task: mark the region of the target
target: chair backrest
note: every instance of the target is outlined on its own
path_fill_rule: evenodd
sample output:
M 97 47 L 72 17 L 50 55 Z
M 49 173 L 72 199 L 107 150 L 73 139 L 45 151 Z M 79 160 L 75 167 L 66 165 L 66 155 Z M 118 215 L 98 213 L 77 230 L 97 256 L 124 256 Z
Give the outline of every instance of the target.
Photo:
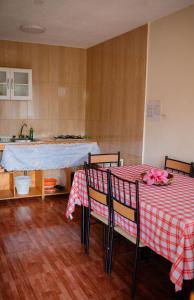
M 175 172 L 180 173 L 186 175 L 193 176 L 193 163 L 189 163 L 180 161 L 178 160 L 172 159 L 167 156 L 165 156 L 165 163 L 164 167 L 166 170 L 170 170 L 171 172 Z
M 110 192 L 110 171 L 108 170 L 103 170 L 92 165 L 90 165 L 85 162 L 84 165 L 87 187 L 88 194 L 89 208 L 91 208 L 91 201 L 89 200 L 93 199 L 101 204 L 108 206 L 109 202 Z
M 103 167 L 120 166 L 120 151 L 116 153 L 112 153 L 94 154 L 88 153 L 88 162 L 90 165 L 95 164 L 93 165 L 98 165 Z
M 134 182 L 123 179 L 111 173 L 110 178 L 111 184 L 110 203 L 113 210 L 113 223 L 114 221 L 114 213 L 116 212 L 125 218 L 137 224 L 137 238 L 139 242 L 140 229 L 139 208 L 139 182 L 137 181 Z

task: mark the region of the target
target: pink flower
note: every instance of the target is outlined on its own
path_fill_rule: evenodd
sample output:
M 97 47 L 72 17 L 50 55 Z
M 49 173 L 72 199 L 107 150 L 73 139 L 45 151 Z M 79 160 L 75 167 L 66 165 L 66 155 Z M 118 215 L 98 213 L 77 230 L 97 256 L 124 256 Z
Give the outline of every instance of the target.
M 146 172 L 146 173 L 143 177 L 143 181 L 147 183 L 149 185 L 151 185 L 155 183 L 164 184 L 168 183 L 168 172 L 164 170 L 156 169 L 150 169 L 150 170 Z
M 152 185 L 154 183 L 155 179 L 153 175 L 149 173 L 148 173 L 144 175 L 143 180 L 145 182 L 149 185 Z

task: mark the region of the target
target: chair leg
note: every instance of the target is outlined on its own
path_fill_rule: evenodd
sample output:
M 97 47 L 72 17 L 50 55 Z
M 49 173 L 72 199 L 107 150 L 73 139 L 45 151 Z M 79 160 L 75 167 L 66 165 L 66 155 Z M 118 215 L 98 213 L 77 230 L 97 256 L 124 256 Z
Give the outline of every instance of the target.
M 107 225 L 103 224 L 103 245 L 104 249 L 106 249 L 107 241 Z
M 131 298 L 132 300 L 135 299 L 136 289 L 136 276 L 137 270 L 138 256 L 138 252 L 139 248 L 137 244 L 136 246 L 135 252 L 134 265 L 132 276 L 132 291 Z
M 104 226 L 104 233 L 103 231 L 104 236 L 103 240 L 104 244 L 105 254 L 104 271 L 107 273 L 108 273 L 109 257 L 109 242 L 110 230 L 109 226 L 105 225 Z
M 84 244 L 85 244 L 85 240 L 86 240 L 85 236 L 86 228 L 86 221 L 87 209 L 86 207 L 82 205 L 81 208 L 81 243 Z
M 81 209 L 81 244 L 84 244 L 85 236 L 85 230 L 84 229 L 85 225 L 84 222 L 85 224 L 84 219 L 84 208 L 82 204 Z
M 112 226 L 108 229 L 107 245 L 107 271 L 109 275 L 111 275 L 112 269 L 112 260 L 113 246 L 113 242 L 114 230 Z
M 105 252 L 104 265 L 104 270 L 107 274 L 108 270 L 108 257 L 107 253 L 108 237 L 108 227 L 105 225 L 103 225 L 103 244 Z
M 106 234 L 107 234 L 106 239 L 105 255 L 105 259 L 104 270 L 107 274 L 108 272 L 109 258 L 109 229 L 110 231 L 109 227 L 107 227 Z
M 89 253 L 89 247 L 90 231 L 90 220 L 91 222 L 90 218 L 91 219 L 90 215 L 90 211 L 88 208 L 86 220 L 85 233 L 85 244 L 84 242 L 85 249 L 85 254 L 88 255 Z

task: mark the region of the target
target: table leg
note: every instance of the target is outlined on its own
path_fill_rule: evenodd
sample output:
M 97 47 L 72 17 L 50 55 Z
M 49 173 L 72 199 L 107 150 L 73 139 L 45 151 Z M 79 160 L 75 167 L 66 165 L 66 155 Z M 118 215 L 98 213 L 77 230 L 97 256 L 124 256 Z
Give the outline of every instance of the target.
M 69 192 L 70 192 L 71 186 L 71 168 L 65 168 L 64 171 L 65 171 L 66 181 L 66 191 Z

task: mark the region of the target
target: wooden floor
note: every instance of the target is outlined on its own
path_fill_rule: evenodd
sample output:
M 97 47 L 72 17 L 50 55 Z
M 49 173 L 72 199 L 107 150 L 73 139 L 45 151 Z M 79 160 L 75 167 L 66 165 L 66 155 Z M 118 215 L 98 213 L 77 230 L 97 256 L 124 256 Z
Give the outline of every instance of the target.
M 13 201 L 0 202 L 0 299 L 6 300 L 23 299 L 35 299 L 39 300 L 44 299 L 54 299 L 66 300 L 73 299 L 77 300 L 96 299 L 102 300 L 117 299 L 121 300 L 130 299 L 130 287 L 133 251 L 131 247 L 126 241 L 116 242 L 114 257 L 113 272 L 110 278 L 103 271 L 102 231 L 100 225 L 92 226 L 91 235 L 91 249 L 89 257 L 85 256 L 80 241 L 80 230 L 79 209 L 77 209 L 76 215 L 73 221 L 69 222 L 65 219 L 65 209 L 67 201 L 61 197 L 53 197 L 48 198 L 44 201 L 37 198 Z M 150 300 L 154 299 L 161 300 L 175 299 L 173 288 L 169 280 L 170 263 L 157 256 L 153 256 L 149 262 L 144 261 L 140 261 L 138 276 L 137 299 Z

